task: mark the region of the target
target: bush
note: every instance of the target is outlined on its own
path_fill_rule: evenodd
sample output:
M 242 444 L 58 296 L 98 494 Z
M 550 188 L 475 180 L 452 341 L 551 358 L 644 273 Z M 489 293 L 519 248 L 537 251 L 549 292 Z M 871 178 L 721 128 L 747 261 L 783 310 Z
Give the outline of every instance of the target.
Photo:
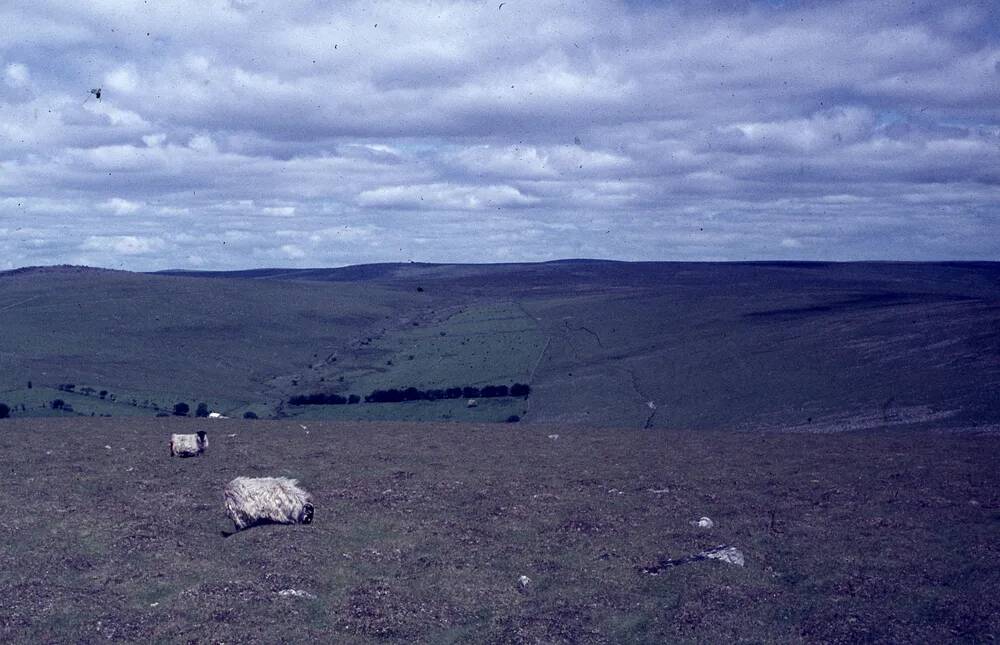
M 166 412 L 158 412 L 156 415 L 156 417 L 169 417 L 170 415 Z
M 512 388 L 505 385 L 490 385 L 480 388 L 472 386 L 422 390 L 412 386 L 402 389 L 375 390 L 364 398 L 366 402 L 379 403 L 391 403 L 422 400 L 435 401 L 443 399 L 476 398 L 492 398 L 514 396 L 526 396 L 530 389 L 527 385 L 515 384 Z M 292 397 L 291 403 L 296 404 L 298 400 L 306 397 Z
M 196 409 L 196 417 L 203 418 L 208 417 L 209 413 L 208 407 L 206 403 L 202 402 L 203 403 L 199 403 Z
M 64 408 L 65 402 L 61 399 L 55 399 L 50 402 L 51 409 L 56 410 L 60 410 Z
M 390 389 L 388 390 L 375 390 L 369 395 L 365 397 L 366 401 L 378 403 L 395 403 L 405 401 L 405 396 L 404 392 L 397 389 Z
M 0 403 L 0 419 L 9 418 L 10 410 L 9 406 L 3 403 Z
M 361 399 L 359 395 L 355 394 L 350 394 L 348 398 L 348 404 L 357 404 L 359 403 Z
M 510 415 L 506 420 L 507 423 L 516 423 L 520 421 L 520 417 L 517 415 Z
M 258 419 L 258 415 L 252 411 L 248 411 L 244 413 L 243 418 L 246 419 Z
M 291 405 L 342 405 L 348 403 L 348 399 L 338 394 L 315 393 L 306 395 L 296 395 L 289 398 L 288 403 Z
M 526 384 L 516 383 L 510 388 L 509 395 L 515 397 L 527 397 L 530 393 L 530 386 Z
M 187 416 L 190 409 L 187 403 L 179 402 L 173 406 L 173 414 L 176 416 Z

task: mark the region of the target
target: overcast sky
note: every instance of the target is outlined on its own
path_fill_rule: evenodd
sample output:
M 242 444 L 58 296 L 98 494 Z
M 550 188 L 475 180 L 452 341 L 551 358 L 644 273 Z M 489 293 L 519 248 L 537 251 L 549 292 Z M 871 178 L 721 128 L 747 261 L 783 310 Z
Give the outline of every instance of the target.
M 390 2 L 24 0 L 0 6 L 0 269 L 59 262 L 141 270 L 329 266 L 384 261 L 530 261 L 577 257 L 641 260 L 856 259 L 1000 259 L 1000 13 L 995 2 L 604 2 L 543 0 Z

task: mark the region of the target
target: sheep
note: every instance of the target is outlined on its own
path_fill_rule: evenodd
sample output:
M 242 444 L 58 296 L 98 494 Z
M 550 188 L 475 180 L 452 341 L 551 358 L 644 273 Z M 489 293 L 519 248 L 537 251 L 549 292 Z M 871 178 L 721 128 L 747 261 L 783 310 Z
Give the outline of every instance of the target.
M 200 431 L 195 434 L 171 434 L 170 451 L 171 456 L 188 457 L 199 455 L 203 453 L 208 446 L 207 432 Z
M 314 507 L 310 493 L 298 487 L 297 480 L 281 477 L 274 478 L 270 477 L 259 478 L 237 477 L 227 484 L 224 491 L 225 503 L 227 514 L 234 524 L 237 531 L 256 525 L 272 523 L 293 524 L 297 523 L 306 524 L 312 523 L 314 515 Z

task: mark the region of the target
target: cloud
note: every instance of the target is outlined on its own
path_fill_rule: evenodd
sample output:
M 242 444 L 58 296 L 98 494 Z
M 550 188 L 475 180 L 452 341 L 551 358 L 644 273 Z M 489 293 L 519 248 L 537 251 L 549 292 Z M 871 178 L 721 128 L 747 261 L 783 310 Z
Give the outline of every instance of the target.
M 122 255 L 142 255 L 161 250 L 165 247 L 163 240 L 155 237 L 125 236 L 88 236 L 80 246 L 81 250 L 90 251 L 111 252 Z
M 115 69 L 104 76 L 104 93 L 108 93 L 115 94 L 119 92 L 124 93 L 133 93 L 141 83 L 135 70 L 132 66 L 123 66 Z
M 306 252 L 297 245 L 289 244 L 285 244 L 280 247 L 281 252 L 289 259 L 298 260 L 306 257 Z
M 5 81 L 11 88 L 22 88 L 28 86 L 30 82 L 30 74 L 27 66 L 19 63 L 11 63 L 6 66 L 4 73 Z
M 537 202 L 537 199 L 523 194 L 517 189 L 510 186 L 491 185 L 483 186 L 470 186 L 437 183 L 433 184 L 380 187 L 362 192 L 358 198 L 359 204 L 368 208 L 377 207 L 407 209 L 435 209 L 475 211 L 492 208 L 527 206 Z
M 900 259 L 955 258 L 999 259 L 996 205 L 1000 200 L 1000 123 L 994 94 L 1000 75 L 1000 40 L 991 3 L 873 2 L 656 3 L 540 0 L 497 7 L 465 1 L 294 3 L 271 7 L 255 2 L 109 4 L 47 1 L 0 9 L 7 36 L 0 44 L 0 228 L 16 232 L 30 216 L 32 236 L 16 234 L 7 261 L 34 263 L 86 260 L 133 268 L 227 267 L 286 262 L 313 265 L 395 260 L 549 259 L 569 255 L 643 259 L 860 258 Z M 101 248 L 66 243 L 68 230 L 102 230 Z M 474 234 L 496 246 L 471 250 L 462 242 Z M 486 211 L 498 230 L 481 229 Z M 105 91 L 99 103 L 88 91 L 99 86 Z
M 126 215 L 134 213 L 142 208 L 143 204 L 116 197 L 108 200 L 100 204 L 101 208 L 112 212 L 118 215 Z

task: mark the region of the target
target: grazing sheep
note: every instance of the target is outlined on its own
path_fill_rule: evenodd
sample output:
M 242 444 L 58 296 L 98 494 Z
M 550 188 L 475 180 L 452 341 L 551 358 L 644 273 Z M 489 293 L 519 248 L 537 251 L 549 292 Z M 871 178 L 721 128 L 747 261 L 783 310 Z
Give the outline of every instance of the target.
M 200 431 L 195 434 L 172 434 L 170 444 L 170 456 L 189 457 L 199 455 L 203 453 L 208 446 L 207 432 Z
M 281 477 L 273 478 L 269 477 L 259 478 L 237 477 L 227 484 L 224 491 L 227 514 L 234 523 L 237 531 L 259 524 L 277 523 L 292 524 L 296 523 L 311 524 L 314 514 L 314 508 L 310 494 L 299 487 L 297 480 Z

